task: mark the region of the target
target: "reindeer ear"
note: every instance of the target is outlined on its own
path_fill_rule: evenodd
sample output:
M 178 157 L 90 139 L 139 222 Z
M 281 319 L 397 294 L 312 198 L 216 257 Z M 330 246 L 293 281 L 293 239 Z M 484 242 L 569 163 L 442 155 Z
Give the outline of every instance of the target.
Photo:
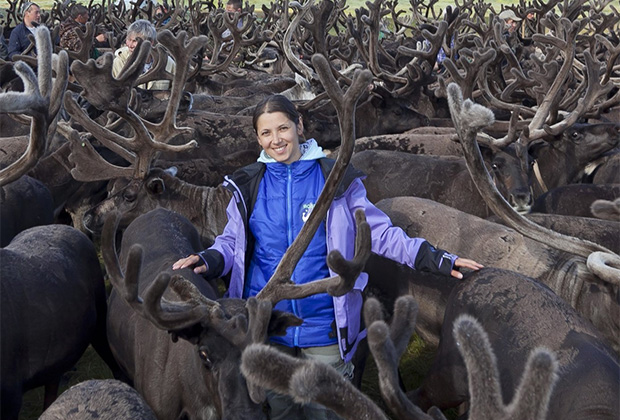
M 300 326 L 303 322 L 303 320 L 290 313 L 277 310 L 273 310 L 269 323 L 267 335 L 270 336 L 274 335 L 278 336 L 282 336 L 286 334 L 286 329 L 290 327 L 296 326 Z
M 157 177 L 149 180 L 146 185 L 147 189 L 148 192 L 152 194 L 162 194 L 165 190 L 165 184 L 162 178 Z

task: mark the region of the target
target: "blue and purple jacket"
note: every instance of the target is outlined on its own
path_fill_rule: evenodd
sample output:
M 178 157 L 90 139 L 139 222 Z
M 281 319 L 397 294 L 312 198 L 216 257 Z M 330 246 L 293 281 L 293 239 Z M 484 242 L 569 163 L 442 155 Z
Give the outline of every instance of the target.
M 362 182 L 364 174 L 350 166 L 329 209 L 325 221 L 325 232 L 327 251 L 339 250 L 345 258 L 350 259 L 354 256 L 356 227 L 354 215 L 357 209 L 363 209 L 371 229 L 372 243 L 372 252 L 406 265 L 414 269 L 434 272 L 449 276 L 457 256 L 435 248 L 422 238 L 409 238 L 401 228 L 393 226 L 388 216 L 376 207 L 367 199 L 365 187 Z M 226 179 L 224 186 L 232 190 L 233 196 L 227 208 L 228 222 L 222 234 L 218 236 L 212 246 L 198 254 L 208 266 L 207 278 L 216 278 L 230 273 L 230 283 L 227 295 L 232 298 L 242 298 L 247 291 L 246 276 L 253 255 L 255 241 L 250 231 L 248 221 L 257 199 L 260 184 L 265 175 L 266 163 L 258 162 L 242 168 Z M 341 297 L 332 297 L 338 343 L 343 360 L 350 361 L 359 343 L 367 334 L 361 323 L 361 314 L 363 299 L 362 294 L 369 277 L 363 272 L 357 280 L 352 291 Z M 322 157 L 317 160 L 325 180 L 333 167 L 334 160 Z M 330 276 L 337 275 L 330 270 Z

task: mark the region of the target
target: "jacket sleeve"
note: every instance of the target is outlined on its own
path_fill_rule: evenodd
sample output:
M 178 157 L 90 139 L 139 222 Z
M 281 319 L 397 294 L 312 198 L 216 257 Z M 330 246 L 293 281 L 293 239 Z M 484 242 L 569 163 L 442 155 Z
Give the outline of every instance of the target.
M 436 248 L 423 238 L 411 238 L 399 227 L 393 225 L 389 217 L 368 200 L 365 188 L 360 178 L 352 182 L 347 192 L 349 207 L 353 214 L 359 208 L 364 210 L 371 229 L 372 243 L 372 252 L 408 266 L 414 269 L 450 276 L 454 263 L 458 256 Z
M 235 250 L 239 229 L 244 229 L 243 222 L 236 203 L 234 197 L 229 202 L 226 212 L 228 217 L 228 221 L 222 233 L 215 240 L 213 245 L 209 248 L 200 252 L 197 254 L 207 266 L 207 271 L 205 275 L 207 279 L 216 278 L 227 274 L 230 270 L 233 264 Z
M 119 75 L 125 64 L 127 60 L 127 59 L 124 54 L 125 50 L 124 51 L 122 46 L 121 49 L 116 51 L 114 57 L 112 69 L 112 73 L 113 77 L 118 78 Z
M 8 58 L 10 59 L 16 54 L 21 54 L 27 46 L 22 47 L 22 41 L 25 36 L 27 40 L 27 37 L 24 33 L 25 25 L 18 25 L 12 31 L 9 39 L 8 52 Z

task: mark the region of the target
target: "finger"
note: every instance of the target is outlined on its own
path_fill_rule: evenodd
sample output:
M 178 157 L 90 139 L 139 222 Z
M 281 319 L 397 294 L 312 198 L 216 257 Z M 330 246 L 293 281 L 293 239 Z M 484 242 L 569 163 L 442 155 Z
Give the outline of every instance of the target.
M 193 269 L 194 273 L 199 274 L 206 272 L 206 266 L 204 265 L 202 265 L 195 268 Z
M 173 264 L 173 270 L 182 269 L 182 268 L 186 268 L 193 265 L 197 262 L 198 262 L 199 257 L 193 255 L 188 257 L 179 260 Z
M 473 260 L 461 258 L 460 258 L 455 261 L 454 265 L 458 267 L 463 267 L 472 269 L 477 270 L 484 267 L 482 264 L 480 264 Z
M 177 270 L 181 268 L 183 268 L 182 267 L 184 260 L 185 259 L 180 259 L 173 264 L 172 268 L 173 270 Z
M 456 278 L 460 280 L 461 279 L 463 278 L 463 274 L 456 270 L 451 270 L 451 276 Z

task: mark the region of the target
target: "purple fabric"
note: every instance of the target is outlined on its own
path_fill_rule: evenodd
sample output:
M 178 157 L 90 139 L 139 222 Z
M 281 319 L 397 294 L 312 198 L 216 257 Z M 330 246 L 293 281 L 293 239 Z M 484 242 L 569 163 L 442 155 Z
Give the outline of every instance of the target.
M 393 226 L 388 216 L 376 207 L 367 199 L 366 191 L 360 178 L 356 178 L 351 184 L 344 194 L 333 201 L 326 218 L 327 241 L 328 252 L 338 249 L 346 259 L 350 259 L 354 257 L 355 243 L 355 221 L 354 214 L 357 209 L 363 209 L 371 229 L 372 239 L 372 252 L 414 268 L 417 254 L 425 238 L 409 238 L 401 228 Z M 231 271 L 231 278 L 228 296 L 241 299 L 243 290 L 245 264 L 244 260 L 246 243 L 244 225 L 234 197 L 227 208 L 228 222 L 222 235 L 218 236 L 210 249 L 214 249 L 221 253 L 225 262 L 224 275 Z M 368 283 L 368 274 L 362 273 L 357 280 L 353 290 L 344 296 L 333 298 L 341 355 L 345 361 L 350 361 L 360 340 L 366 336 L 365 331 L 360 331 L 361 313 L 363 301 L 362 292 Z M 347 337 L 342 337 L 342 331 L 347 331 Z

